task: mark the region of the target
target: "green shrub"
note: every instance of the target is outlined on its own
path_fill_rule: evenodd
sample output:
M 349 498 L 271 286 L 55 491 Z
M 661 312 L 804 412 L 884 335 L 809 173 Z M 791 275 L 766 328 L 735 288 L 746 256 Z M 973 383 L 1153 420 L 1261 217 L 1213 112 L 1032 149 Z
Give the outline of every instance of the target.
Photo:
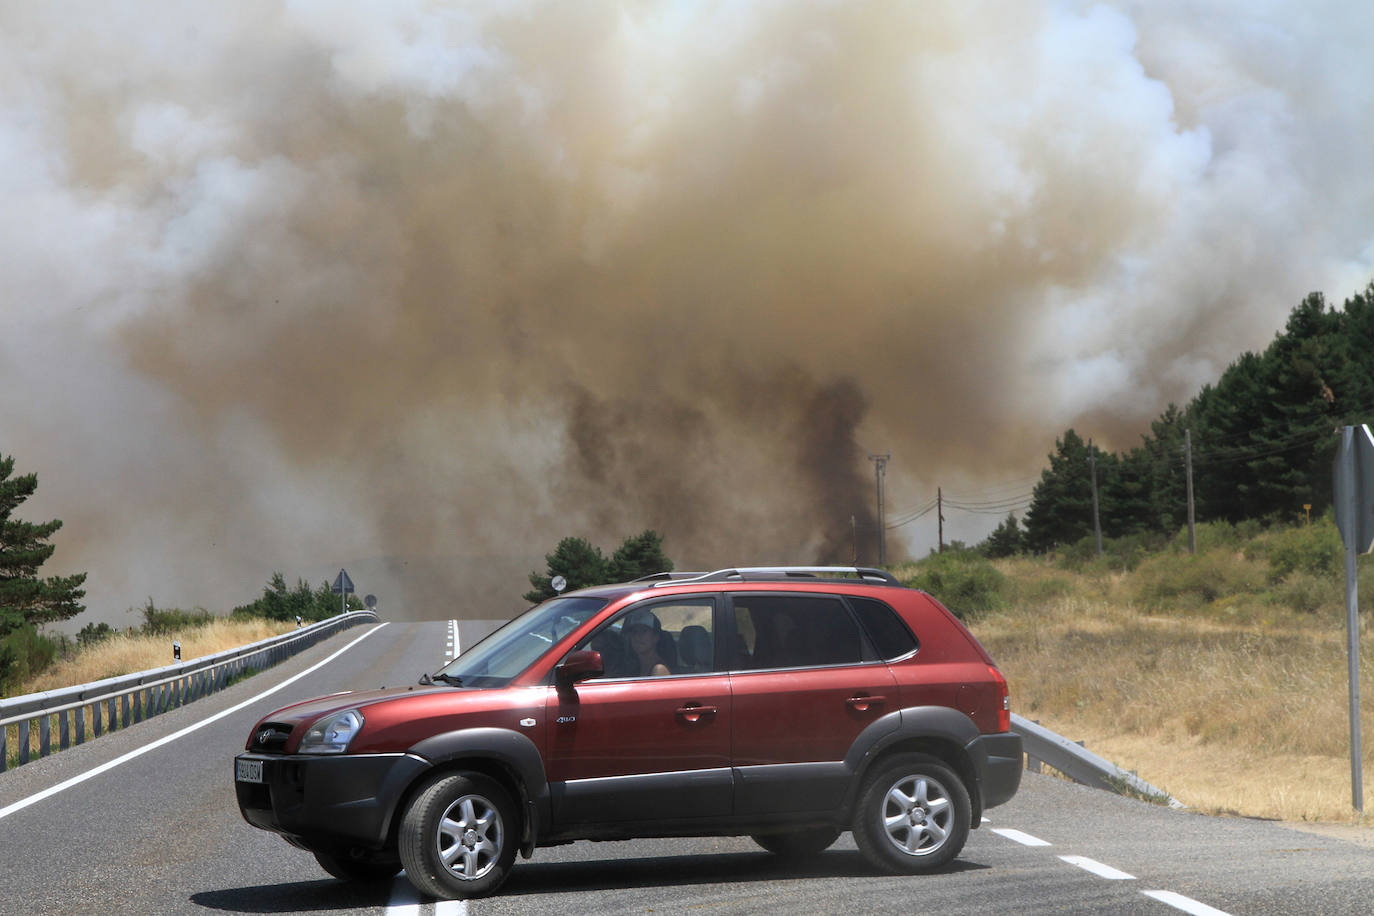
M 1311 525 L 1276 530 L 1258 541 L 1247 555 L 1264 555 L 1269 561 L 1269 582 L 1278 583 L 1296 571 L 1317 577 L 1338 575 L 1344 570 L 1344 549 L 1337 527 L 1328 519 L 1323 519 Z
M 1231 551 L 1222 549 L 1194 555 L 1165 553 L 1154 556 L 1142 563 L 1136 573 L 1137 598 L 1144 606 L 1156 608 L 1172 605 L 1195 608 L 1234 595 L 1255 593 L 1263 589 L 1264 577 L 1256 565 Z
M 1057 565 L 1061 568 L 1070 571 L 1090 574 L 1099 572 L 1135 570 L 1145 558 L 1164 548 L 1168 539 L 1162 535 L 1146 534 L 1135 534 L 1116 538 L 1104 538 L 1102 557 L 1097 556 L 1096 536 L 1088 536 L 1062 549 L 1057 558 Z
M 966 550 L 934 554 L 915 564 L 914 574 L 905 584 L 921 589 L 931 594 L 961 619 L 970 620 L 987 611 L 1001 609 L 1006 605 L 1007 579 L 987 558 L 976 551 Z
M 158 609 L 150 597 L 142 612 L 144 622 L 140 628 L 142 634 L 155 636 L 170 635 L 186 629 L 207 625 L 216 618 L 202 607 L 190 612 L 178 608 Z
M 1235 524 L 1225 521 L 1209 521 L 1195 524 L 1194 531 L 1198 553 L 1203 553 L 1225 547 L 1235 549 L 1254 540 L 1262 532 L 1262 525 L 1258 520 L 1248 519 Z M 1169 546 L 1177 552 L 1186 552 L 1189 548 L 1188 526 L 1184 525 L 1169 542 Z
M 1312 614 L 1324 609 L 1338 609 L 1343 607 L 1344 597 L 1344 579 L 1329 575 L 1315 576 L 1301 571 L 1292 573 L 1272 589 L 1271 598 L 1273 603 L 1299 612 Z
M 0 694 L 9 695 L 23 683 L 43 671 L 59 658 L 70 654 L 72 650 L 71 640 L 63 634 L 48 636 L 39 632 L 30 625 L 24 625 L 8 633 L 0 641 Z

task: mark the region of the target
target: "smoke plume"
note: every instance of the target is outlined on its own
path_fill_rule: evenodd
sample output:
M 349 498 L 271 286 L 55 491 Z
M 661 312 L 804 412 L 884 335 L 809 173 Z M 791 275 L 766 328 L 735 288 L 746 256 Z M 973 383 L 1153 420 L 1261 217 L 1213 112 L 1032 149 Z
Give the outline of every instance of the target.
M 145 600 L 222 608 L 252 599 L 274 569 L 319 581 L 350 562 L 354 580 L 404 617 L 500 616 L 515 608 L 529 572 L 563 535 L 584 535 L 608 550 L 645 527 L 658 529 L 681 567 L 877 559 L 872 453 L 889 453 L 889 518 L 949 487 L 974 494 L 1033 476 L 1068 425 L 1110 447 L 1128 447 L 1170 400 L 1185 401 L 1244 349 L 1262 347 L 1309 289 L 1341 299 L 1371 278 L 1374 183 L 1367 166 L 1374 93 L 1373 15 L 1358 4 L 1055 2 L 462 3 L 253 0 L 231 4 L 14 4 L 0 11 L 0 279 L 8 302 L 0 345 L 0 450 L 41 481 L 25 517 L 64 519 L 53 571 L 89 570 L 89 605 L 103 617 Z M 888 555 L 924 553 L 934 538 L 934 517 L 888 532 Z M 998 517 L 951 517 L 945 535 L 977 540 Z

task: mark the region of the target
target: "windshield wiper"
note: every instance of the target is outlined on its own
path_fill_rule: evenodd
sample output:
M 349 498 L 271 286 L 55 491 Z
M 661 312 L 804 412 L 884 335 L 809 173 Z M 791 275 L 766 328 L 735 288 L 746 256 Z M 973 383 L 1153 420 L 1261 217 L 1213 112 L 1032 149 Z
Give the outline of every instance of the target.
M 437 674 L 432 676 L 432 681 L 441 681 L 452 686 L 458 687 L 462 686 L 462 681 L 460 677 L 449 674 Z

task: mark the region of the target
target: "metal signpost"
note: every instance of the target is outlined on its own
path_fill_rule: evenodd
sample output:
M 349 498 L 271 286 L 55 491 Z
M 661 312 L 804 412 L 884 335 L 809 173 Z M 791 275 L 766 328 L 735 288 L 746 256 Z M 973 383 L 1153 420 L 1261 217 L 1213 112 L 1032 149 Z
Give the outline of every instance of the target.
M 1360 701 L 1358 593 L 1356 566 L 1356 554 L 1369 552 L 1374 543 L 1374 437 L 1368 425 L 1358 427 L 1344 426 L 1341 431 L 1341 443 L 1334 465 L 1334 487 L 1333 498 L 1337 523 L 1345 548 L 1348 671 L 1349 675 L 1349 706 L 1351 741 L 1352 800 L 1356 810 L 1363 813 Z
M 345 570 L 341 569 L 332 586 L 332 593 L 341 595 L 341 613 L 347 613 L 347 595 L 355 590 L 354 585 Z

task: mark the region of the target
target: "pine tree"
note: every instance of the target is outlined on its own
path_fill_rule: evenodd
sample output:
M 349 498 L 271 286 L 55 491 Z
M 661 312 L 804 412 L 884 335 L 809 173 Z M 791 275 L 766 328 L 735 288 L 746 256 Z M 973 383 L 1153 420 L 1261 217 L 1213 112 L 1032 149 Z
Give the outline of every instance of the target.
M 611 581 L 624 582 L 655 573 L 672 571 L 674 566 L 663 550 L 663 537 L 650 528 L 639 534 L 628 537 L 615 552 L 610 561 L 609 576 Z
M 0 637 L 25 625 L 36 628 L 44 624 L 73 617 L 86 609 L 78 602 L 86 595 L 82 587 L 86 573 L 63 577 L 38 578 L 36 570 L 54 554 L 55 546 L 46 542 L 63 525 L 59 519 L 37 524 L 20 521 L 12 517 L 14 510 L 37 489 L 37 475 L 29 474 L 12 478 L 14 458 L 0 456 Z
M 1025 546 L 1032 551 L 1046 551 L 1060 545 L 1072 544 L 1093 532 L 1092 511 L 1092 497 L 1087 444 L 1070 428 L 1056 444 L 1056 452 L 1049 456 L 1050 464 L 1042 473 L 1040 482 L 1035 485 L 1025 522 Z
M 529 580 L 533 588 L 521 597 L 535 604 L 559 594 L 552 587 L 552 579 L 556 576 L 563 576 L 567 582 L 566 591 L 607 583 L 609 565 L 598 548 L 585 539 L 574 537 L 567 537 L 560 541 L 553 553 L 546 555 L 547 575 L 530 572 Z
M 1023 548 L 1024 535 L 1020 528 L 1015 514 L 1011 513 L 987 538 L 979 547 L 984 555 L 993 559 L 1011 556 L 1021 552 Z

